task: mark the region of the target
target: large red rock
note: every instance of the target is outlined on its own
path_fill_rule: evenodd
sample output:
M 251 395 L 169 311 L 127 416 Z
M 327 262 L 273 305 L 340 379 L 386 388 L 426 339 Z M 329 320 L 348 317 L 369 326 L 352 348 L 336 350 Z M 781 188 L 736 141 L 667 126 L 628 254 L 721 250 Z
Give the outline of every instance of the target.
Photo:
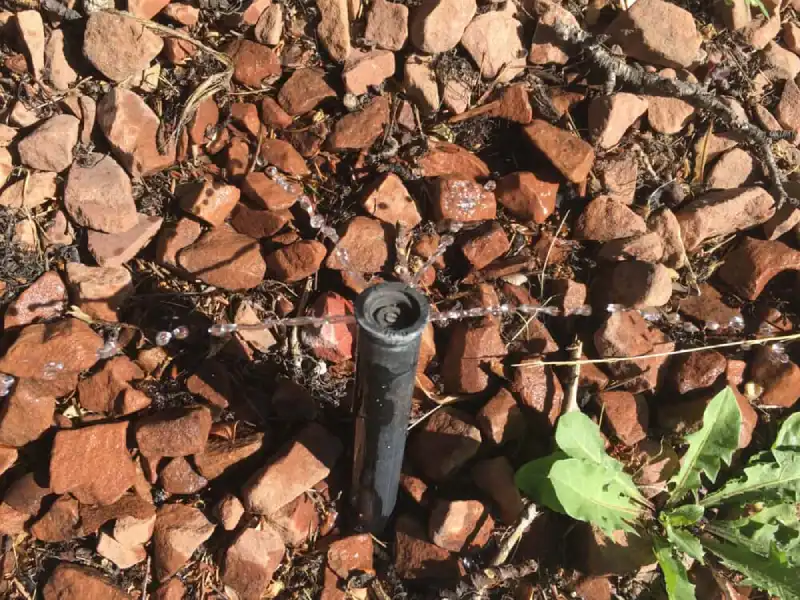
M 140 251 L 154 238 L 160 229 L 163 221 L 162 217 L 152 216 L 139 213 L 137 217 L 137 223 L 130 229 L 124 232 L 115 234 L 103 233 L 95 231 L 89 231 L 87 235 L 87 246 L 95 261 L 102 267 L 120 267 L 137 256 Z
M 678 69 L 689 67 L 696 59 L 703 39 L 697 29 L 693 15 L 688 11 L 670 2 L 662 0 L 646 0 L 635 4 L 629 10 L 620 12 L 606 32 L 616 43 L 620 44 L 626 55 L 641 61 Z
M 134 293 L 133 283 L 131 273 L 123 267 L 92 267 L 77 263 L 68 263 L 66 272 L 70 291 L 71 301 L 90 317 L 100 320 L 114 322 L 118 321 L 117 312 Z
M 207 479 L 212 480 L 230 472 L 241 463 L 262 450 L 265 442 L 263 433 L 255 433 L 245 436 L 238 436 L 232 440 L 217 438 L 210 438 L 204 449 L 194 455 L 194 463 L 201 475 Z
M 408 36 L 408 19 L 409 11 L 408 7 L 401 4 L 384 0 L 378 0 L 370 5 L 367 17 L 366 29 L 364 35 L 366 41 L 384 49 L 395 51 L 401 50 L 405 43 Z
M 251 529 L 246 529 L 241 532 L 225 552 L 222 574 L 222 581 L 235 590 L 241 600 L 258 600 L 263 597 L 275 571 L 285 555 L 285 549 L 281 538 L 273 528 L 269 526 L 261 530 Z
M 283 140 L 277 139 L 264 139 L 261 143 L 260 155 L 267 165 L 273 165 L 282 171 L 289 174 L 301 177 L 309 174 L 310 170 L 306 164 L 305 160 L 295 148 L 289 143 Z
M 139 222 L 129 176 L 111 156 L 94 153 L 89 155 L 85 163 L 75 163 L 69 173 L 64 193 L 64 202 L 67 212 L 77 224 L 95 230 L 110 233 L 123 233 L 134 227 Z
M 490 317 L 483 319 L 456 323 L 453 327 L 444 358 L 444 385 L 448 393 L 475 393 L 485 390 L 489 383 L 489 375 L 487 371 L 492 362 L 500 359 L 506 355 L 507 349 L 501 335 L 499 324 L 496 319 Z
M 226 53 L 233 59 L 234 67 L 233 79 L 238 83 L 256 89 L 261 88 L 265 79 L 271 79 L 281 74 L 281 67 L 280 60 L 275 52 L 267 46 L 245 39 L 237 39 L 226 48 Z
M 379 220 L 361 216 L 356 216 L 347 223 L 338 242 L 325 263 L 328 268 L 344 271 L 353 270 L 360 273 L 373 273 L 381 271 L 384 267 L 389 257 L 389 247 L 390 229 Z M 346 262 L 341 259 L 342 254 L 347 257 Z
M 640 396 L 623 391 L 605 391 L 599 393 L 597 397 L 598 402 L 602 408 L 605 422 L 616 437 L 625 445 L 632 446 L 646 438 L 649 418 L 648 403 Z
M 429 525 L 430 538 L 438 546 L 454 552 L 459 553 L 466 549 L 478 549 L 486 545 L 494 527 L 494 522 L 485 505 L 478 500 L 469 500 L 451 501 L 439 500 L 432 510 Z
M 103 574 L 98 570 L 71 563 L 64 562 L 57 565 L 42 591 L 44 600 L 87 600 L 91 599 L 116 600 L 131 600 L 130 596 L 107 580 Z
M 551 215 L 555 208 L 556 198 L 559 187 L 558 183 L 545 180 L 530 172 L 522 172 L 511 173 L 501 178 L 497 183 L 495 193 L 497 201 L 514 216 L 521 220 L 541 224 Z
M 711 237 L 729 235 L 765 223 L 775 212 L 774 199 L 767 191 L 759 187 L 750 187 L 710 192 L 691 202 L 676 213 L 681 228 L 682 236 L 687 252 L 695 250 Z
M 631 93 L 620 92 L 610 95 L 600 95 L 595 97 L 590 104 L 589 111 L 589 127 L 590 133 L 596 144 L 603 149 L 608 149 L 617 145 L 628 130 L 648 109 L 648 103 L 646 99 Z
M 482 460 L 474 465 L 472 469 L 472 478 L 476 486 L 490 497 L 499 509 L 501 521 L 507 525 L 513 524 L 518 518 L 524 508 L 523 501 L 514 479 L 515 471 L 505 456 L 500 456 L 495 458 Z
M 574 134 L 554 126 L 543 120 L 535 120 L 524 128 L 524 132 L 533 145 L 546 156 L 549 161 L 571 182 L 580 183 L 585 180 L 594 163 L 595 155 L 594 151 L 590 145 Z
M 197 473 L 185 458 L 181 457 L 177 457 L 170 460 L 159 472 L 159 478 L 163 488 L 167 493 L 184 495 L 197 493 L 208 485 L 208 480 Z
M 779 241 L 760 240 L 755 238 L 745 237 L 735 250 L 728 254 L 722 267 L 719 271 L 720 278 L 733 289 L 736 294 L 748 300 L 755 300 L 773 277 L 786 270 L 800 270 L 800 252 Z
M 764 389 L 758 401 L 760 405 L 790 408 L 794 406 L 800 397 L 800 368 L 791 361 L 785 362 L 781 354 L 768 347 L 762 347 L 757 350 L 751 369 L 750 378 Z
M 419 224 L 422 219 L 418 208 L 414 200 L 410 195 L 403 182 L 396 174 L 390 172 L 381 177 L 375 184 L 370 187 L 362 201 L 362 205 L 367 212 L 378 219 L 392 226 L 400 224 L 410 229 Z
M 159 581 L 165 581 L 179 570 L 188 562 L 195 550 L 211 536 L 215 528 L 207 519 L 199 509 L 190 506 L 178 504 L 170 504 L 162 506 L 158 511 L 153 536 L 153 561 L 155 578 Z
M 389 122 L 390 114 L 389 101 L 383 96 L 378 96 L 358 112 L 346 115 L 337 122 L 331 134 L 326 141 L 327 146 L 333 151 L 368 149 L 383 133 L 385 125 Z
M 263 281 L 266 270 L 266 265 L 258 242 L 248 236 L 238 233 L 226 224 L 204 233 L 197 241 L 178 252 L 178 264 L 189 273 L 208 284 L 228 290 L 252 289 Z
M 476 12 L 477 8 L 475 0 L 426 0 L 413 12 L 409 25 L 410 41 L 418 50 L 430 54 L 435 54 L 449 51 L 456 47 Z
M 4 400 L 0 406 L 0 444 L 13 447 L 20 447 L 37 439 L 52 426 L 55 409 L 55 399 L 48 388 L 35 380 L 29 379 L 21 379 L 16 382 L 11 392 Z
M 276 455 L 271 458 L 267 465 L 254 474 L 245 484 L 243 490 L 243 498 L 246 508 L 252 512 L 268 515 L 280 509 L 325 478 L 343 451 L 341 441 L 317 424 L 310 424 L 303 429 L 292 442 Z
M 575 239 L 598 241 L 606 241 L 629 237 L 648 232 L 645 220 L 624 204 L 607 196 L 599 196 L 590 202 L 581 214 L 575 228 Z
M 423 475 L 432 481 L 442 481 L 457 471 L 478 452 L 481 442 L 481 433 L 472 423 L 471 417 L 460 411 L 453 409 L 445 409 L 437 411 L 416 428 L 409 441 L 408 456 Z
M 176 157 L 176 149 L 173 143 L 168 142 L 162 153 L 157 142 L 160 119 L 139 95 L 120 87 L 115 87 L 101 99 L 97 106 L 97 122 L 118 160 L 132 176 L 139 177 L 154 174 L 174 164 Z
M 394 565 L 398 575 L 403 579 L 422 580 L 454 580 L 462 575 L 457 556 L 446 550 L 429 542 L 425 527 L 414 518 L 408 515 L 402 515 L 398 518 L 395 530 L 395 561 Z
M 454 176 L 438 177 L 433 183 L 431 193 L 433 200 L 433 207 L 434 218 L 440 221 L 471 222 L 492 219 L 496 218 L 496 199 L 494 193 L 475 181 Z
M 133 485 L 136 478 L 136 470 L 127 448 L 126 439 L 128 423 L 123 421 L 68 430 L 62 430 L 57 433 L 54 440 L 50 464 L 50 484 L 54 493 L 61 494 L 69 492 L 83 504 L 111 504 L 117 500 Z
M 562 411 L 564 396 L 563 388 L 559 379 L 552 367 L 532 364 L 518 367 L 514 369 L 511 389 L 523 405 L 531 409 L 535 418 L 533 422 L 539 432 L 551 432 Z
M 280 105 L 291 116 L 301 115 L 312 110 L 321 102 L 327 98 L 336 97 L 336 92 L 324 81 L 324 73 L 317 69 L 306 68 L 296 70 L 282 86 L 277 98 Z
M 322 243 L 315 240 L 300 240 L 276 250 L 267 256 L 267 267 L 270 277 L 289 283 L 298 281 L 316 273 L 319 269 L 327 253 L 327 249 Z
M 354 353 L 356 330 L 355 323 L 327 323 L 319 327 L 309 327 L 302 330 L 303 342 L 310 346 L 312 351 L 317 358 L 337 363 L 352 359 Z M 333 317 L 353 314 L 353 306 L 351 301 L 334 292 L 324 292 L 316 300 L 310 312 L 313 317 Z
M 495 444 L 500 445 L 521 438 L 525 431 L 525 418 L 513 395 L 505 388 L 501 388 L 481 409 L 477 415 L 477 422 L 485 439 Z
M 94 365 L 98 359 L 97 352 L 103 345 L 103 339 L 82 321 L 70 318 L 47 324 L 35 324 L 26 326 L 5 354 L 0 360 L 0 372 L 9 374 L 17 378 L 46 379 L 52 372 L 75 376 Z
M 38 540 L 52 543 L 69 541 L 79 536 L 79 502 L 67 494 L 58 498 L 41 517 L 31 527 L 31 535 Z
M 135 430 L 136 441 L 140 451 L 145 457 L 156 460 L 161 457 L 180 457 L 202 452 L 208 439 L 212 421 L 211 413 L 208 408 L 197 406 L 185 408 L 176 408 L 163 410 L 143 418 L 137 422 Z
M 73 149 L 78 141 L 80 121 L 72 115 L 62 114 L 52 117 L 41 124 L 32 132 L 20 141 L 17 148 L 22 164 L 41 171 L 61 172 L 67 169 L 73 161 Z
M 147 68 L 152 60 L 159 54 L 163 47 L 163 42 L 160 36 L 130 17 L 101 11 L 90 13 L 86 26 L 83 42 L 83 52 L 87 59 L 104 75 L 113 81 L 119 82 Z
M 14 300 L 6 309 L 3 322 L 4 329 L 6 330 L 40 321 L 47 321 L 59 316 L 63 313 L 67 299 L 66 287 L 57 272 L 49 271 L 37 279 Z

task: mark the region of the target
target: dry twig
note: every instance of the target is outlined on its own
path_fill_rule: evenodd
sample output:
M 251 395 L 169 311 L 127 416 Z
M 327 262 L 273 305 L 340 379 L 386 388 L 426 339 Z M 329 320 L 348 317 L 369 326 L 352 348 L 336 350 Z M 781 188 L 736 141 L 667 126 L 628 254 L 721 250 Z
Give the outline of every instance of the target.
M 787 202 L 796 207 L 800 207 L 800 200 L 789 197 L 785 189 L 782 175 L 777 165 L 772 149 L 772 142 L 779 140 L 794 137 L 794 132 L 780 131 L 768 132 L 742 119 L 729 105 L 700 85 L 676 79 L 669 79 L 628 64 L 622 59 L 613 55 L 602 45 L 601 41 L 582 29 L 564 21 L 555 22 L 554 30 L 562 40 L 580 45 L 594 64 L 605 71 L 610 88 L 618 81 L 644 92 L 655 95 L 680 98 L 698 108 L 706 110 L 717 116 L 737 132 L 743 135 L 759 154 L 767 168 L 779 206 Z
M 531 501 L 525 508 L 517 521 L 512 532 L 501 544 L 491 564 L 494 568 L 504 564 L 513 549 L 517 544 L 522 536 L 529 528 L 533 522 L 540 513 L 536 504 Z

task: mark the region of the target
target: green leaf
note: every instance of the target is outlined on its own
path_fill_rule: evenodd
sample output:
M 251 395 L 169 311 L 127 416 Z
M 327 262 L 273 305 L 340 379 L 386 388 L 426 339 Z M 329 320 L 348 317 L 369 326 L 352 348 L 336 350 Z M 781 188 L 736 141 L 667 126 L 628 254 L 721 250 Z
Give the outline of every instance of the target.
M 741 545 L 764 557 L 769 557 L 777 553 L 783 561 L 797 565 L 800 564 L 800 519 L 797 506 L 793 504 L 780 504 L 764 508 L 759 511 L 735 520 L 710 522 L 707 527 L 708 531 L 728 542 Z
M 533 461 L 521 467 L 516 476 L 517 485 L 536 502 L 576 519 L 598 525 L 608 536 L 617 530 L 634 531 L 632 525 L 641 515 L 641 509 L 630 497 L 628 490 L 616 481 L 613 472 L 600 468 L 590 462 L 558 453 Z
M 676 557 L 671 547 L 665 540 L 658 538 L 654 538 L 654 546 L 655 554 L 664 577 L 669 600 L 696 600 L 695 591 L 695 586 L 689 581 L 687 572 L 684 566 Z
M 763 590 L 784 600 L 800 600 L 800 579 L 797 575 L 797 568 L 784 562 L 775 550 L 767 557 L 761 556 L 752 551 L 747 545 L 722 541 L 709 536 L 703 538 L 702 543 L 705 548 L 716 555 L 729 567 L 745 575 L 749 583 Z
M 630 475 L 624 472 L 622 463 L 606 454 L 603 440 L 599 426 L 586 415 L 578 410 L 561 416 L 556 427 L 555 440 L 558 447 L 568 456 L 590 462 L 601 468 L 608 470 L 616 474 L 614 478 L 619 485 L 625 488 L 630 496 L 643 504 L 647 504 L 646 500 L 641 494 Z
M 800 461 L 788 461 L 782 465 L 771 463 L 757 463 L 744 468 L 744 476 L 730 481 L 717 491 L 702 499 L 699 504 L 706 508 L 722 504 L 733 502 L 761 501 L 771 499 L 788 500 L 797 502 L 800 497 Z
M 671 506 L 683 499 L 689 492 L 698 490 L 702 485 L 701 476 L 703 472 L 712 482 L 717 478 L 722 461 L 729 465 L 733 454 L 737 447 L 741 422 L 741 415 L 733 391 L 727 388 L 714 397 L 706 408 L 703 419 L 703 426 L 698 432 L 687 436 L 688 450 L 683 458 L 680 472 L 669 481 L 673 487 L 666 505 Z
M 665 531 L 668 539 L 676 549 L 681 551 L 703 564 L 704 564 L 704 551 L 699 539 L 688 530 L 674 527 L 669 524 L 665 526 Z
M 680 506 L 661 514 L 660 519 L 663 523 L 675 526 L 687 526 L 698 522 L 704 516 L 704 510 L 699 504 L 689 504 Z
M 773 455 L 779 464 L 785 464 L 788 462 L 800 459 L 800 413 L 795 413 L 785 420 L 778 433 L 771 449 Z

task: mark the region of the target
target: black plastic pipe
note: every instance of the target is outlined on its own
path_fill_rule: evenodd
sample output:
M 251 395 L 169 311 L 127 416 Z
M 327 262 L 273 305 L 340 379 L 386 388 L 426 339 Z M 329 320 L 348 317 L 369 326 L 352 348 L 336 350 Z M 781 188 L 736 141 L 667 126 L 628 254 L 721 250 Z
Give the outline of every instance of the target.
M 354 462 L 351 496 L 357 529 L 377 533 L 383 530 L 395 507 L 409 422 L 422 334 L 429 317 L 429 306 L 426 298 L 415 289 L 401 283 L 382 283 L 369 288 L 358 296 L 355 303 L 355 316 L 357 325 L 356 362 L 356 378 L 354 404 L 356 418 L 355 429 Z

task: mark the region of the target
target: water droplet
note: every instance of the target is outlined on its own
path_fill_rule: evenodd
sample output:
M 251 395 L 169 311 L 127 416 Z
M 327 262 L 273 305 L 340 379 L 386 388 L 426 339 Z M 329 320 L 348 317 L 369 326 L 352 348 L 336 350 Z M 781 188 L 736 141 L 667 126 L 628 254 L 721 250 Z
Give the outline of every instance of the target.
M 779 363 L 780 362 L 784 364 L 788 364 L 790 362 L 790 358 L 787 354 L 783 353 L 778 356 Z
M 680 313 L 674 312 L 672 313 L 668 313 L 665 317 L 665 319 L 669 324 L 676 325 L 680 322 L 681 318 L 679 314 Z
M 559 308 L 554 306 L 544 306 L 540 308 L 539 313 L 550 316 L 558 316 L 561 312 Z
M 310 214 L 313 212 L 313 206 L 308 196 L 302 194 L 298 200 L 299 207 L 305 211 Z
M 773 353 L 782 354 L 780 353 L 785 353 L 786 351 L 785 345 L 779 342 L 774 342 L 776 343 L 771 344 L 770 349 Z
M 171 342 L 173 336 L 171 332 L 167 331 L 161 331 L 156 334 L 155 338 L 155 342 L 157 346 L 161 347 L 165 346 Z
M 325 224 L 325 218 L 321 215 L 315 214 L 310 217 L 310 224 L 312 228 L 319 229 Z
M 489 191 L 493 191 L 495 190 L 497 185 L 496 181 L 492 180 L 488 180 L 483 186 L 485 190 Z
M 641 309 L 639 311 L 641 315 L 646 321 L 653 322 L 659 321 L 663 315 L 660 311 L 653 309 Z
M 721 328 L 720 324 L 714 321 L 707 321 L 705 325 L 706 329 L 713 332 L 717 331 Z
M 744 327 L 745 323 L 744 318 L 740 315 L 736 315 L 730 319 L 729 323 L 729 327 L 740 329 Z
M 692 323 L 688 322 L 685 322 L 682 326 L 683 331 L 687 333 L 696 333 L 700 331 L 698 327 Z
M 97 358 L 103 360 L 108 359 L 114 356 L 118 352 L 119 348 L 117 343 L 112 340 L 107 340 L 104 344 L 97 352 Z
M 606 311 L 610 313 L 621 312 L 624 308 L 621 304 L 617 304 L 611 303 L 606 306 Z
M 274 166 L 270 166 L 265 169 L 265 171 L 266 175 L 271 178 L 275 178 L 278 174 L 278 169 Z
M 190 334 L 190 330 L 186 325 L 176 327 L 172 332 L 172 334 L 176 340 L 184 340 L 188 338 Z
M 583 305 L 572 310 L 568 314 L 576 316 L 592 316 L 592 309 L 591 305 L 587 305 Z
M 237 329 L 237 325 L 234 323 L 219 323 L 211 326 L 208 331 L 210 335 L 217 337 L 221 337 L 235 332 Z
M 44 365 L 43 374 L 43 379 L 52 379 L 56 377 L 60 373 L 65 369 L 64 364 L 59 362 L 54 361 L 50 361 Z
M 772 324 L 765 322 L 760 325 L 758 330 L 759 334 L 764 335 L 771 335 L 777 332 L 777 328 L 775 328 Z
M 15 382 L 15 378 L 12 376 L 4 373 L 0 375 L 0 397 L 7 396 L 11 391 Z

